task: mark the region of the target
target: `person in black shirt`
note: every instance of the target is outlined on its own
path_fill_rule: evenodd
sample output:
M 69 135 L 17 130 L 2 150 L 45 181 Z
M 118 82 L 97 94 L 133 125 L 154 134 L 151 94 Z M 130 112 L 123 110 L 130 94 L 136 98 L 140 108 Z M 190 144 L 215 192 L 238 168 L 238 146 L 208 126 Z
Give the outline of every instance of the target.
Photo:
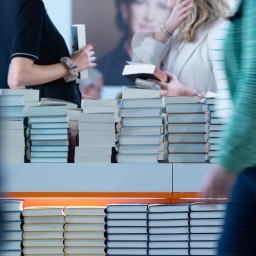
M 42 0 L 1 0 L 0 3 L 0 63 L 0 88 L 32 88 L 40 90 L 40 98 L 45 97 L 58 99 L 68 101 L 80 105 L 80 98 L 75 79 L 79 71 L 94 67 L 96 66 L 93 48 L 95 44 L 90 44 L 81 49 L 70 56 L 67 46 L 63 38 L 54 25 L 48 15 Z

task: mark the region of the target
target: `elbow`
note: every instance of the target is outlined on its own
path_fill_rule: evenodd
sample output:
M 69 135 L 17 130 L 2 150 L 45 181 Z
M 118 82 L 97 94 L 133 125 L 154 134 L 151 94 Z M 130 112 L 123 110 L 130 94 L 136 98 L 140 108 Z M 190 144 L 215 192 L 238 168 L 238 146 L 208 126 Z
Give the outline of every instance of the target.
M 14 74 L 16 75 L 9 75 L 8 78 L 8 84 L 11 89 L 19 89 L 24 87 L 24 83 L 23 80 L 20 75 L 16 74 L 18 75 Z

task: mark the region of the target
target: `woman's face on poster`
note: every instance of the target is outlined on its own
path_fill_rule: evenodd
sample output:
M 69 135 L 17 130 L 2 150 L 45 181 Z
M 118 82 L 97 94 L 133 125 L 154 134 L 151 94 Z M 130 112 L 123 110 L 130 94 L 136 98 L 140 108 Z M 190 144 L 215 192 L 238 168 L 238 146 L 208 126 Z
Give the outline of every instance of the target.
M 133 0 L 130 6 L 130 32 L 133 34 L 137 32 L 138 31 L 145 31 L 149 32 L 156 31 L 169 17 L 171 12 L 171 8 L 167 7 L 167 1 L 169 0 Z

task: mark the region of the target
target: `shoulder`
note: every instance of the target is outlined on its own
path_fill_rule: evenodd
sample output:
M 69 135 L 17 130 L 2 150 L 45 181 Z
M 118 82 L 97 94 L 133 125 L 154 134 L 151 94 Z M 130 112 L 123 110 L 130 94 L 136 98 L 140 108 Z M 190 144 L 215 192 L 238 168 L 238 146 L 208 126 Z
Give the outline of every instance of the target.
M 221 17 L 222 18 L 217 19 L 211 26 L 209 30 L 209 34 L 210 36 L 214 36 L 215 33 L 222 31 L 224 31 L 224 32 L 228 30 L 229 26 L 232 23 L 229 20 Z

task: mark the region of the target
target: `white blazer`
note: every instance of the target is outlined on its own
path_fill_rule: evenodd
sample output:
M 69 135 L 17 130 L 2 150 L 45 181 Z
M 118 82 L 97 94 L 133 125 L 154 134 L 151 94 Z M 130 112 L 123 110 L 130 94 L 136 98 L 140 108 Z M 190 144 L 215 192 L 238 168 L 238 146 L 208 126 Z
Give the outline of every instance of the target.
M 154 64 L 162 69 L 170 72 L 176 76 L 182 84 L 194 89 L 199 92 L 208 92 L 206 91 L 216 92 L 217 88 L 212 53 L 219 49 L 219 45 L 223 45 L 223 38 L 219 40 L 216 36 L 218 30 L 223 29 L 228 29 L 229 21 L 223 18 L 220 18 L 211 25 L 207 27 L 203 26 L 198 30 L 198 34 L 195 40 L 191 43 L 179 43 L 177 40 L 178 33 L 176 32 L 173 37 L 168 40 L 165 44 L 152 38 L 154 33 L 139 32 L 134 35 L 132 42 L 132 48 L 134 53 L 133 60 L 135 62 L 149 63 Z M 172 49 L 179 51 L 174 54 L 177 54 L 171 69 L 167 69 L 168 63 L 166 63 L 168 55 Z

